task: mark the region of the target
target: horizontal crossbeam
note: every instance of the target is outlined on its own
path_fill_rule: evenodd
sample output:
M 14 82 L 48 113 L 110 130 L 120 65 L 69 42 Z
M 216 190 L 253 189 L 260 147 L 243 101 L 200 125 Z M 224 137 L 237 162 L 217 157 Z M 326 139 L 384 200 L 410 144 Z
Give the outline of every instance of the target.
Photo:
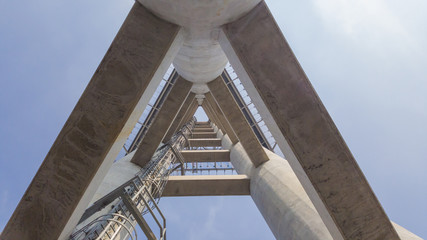
M 191 147 L 218 147 L 222 146 L 221 143 L 221 139 L 217 138 L 205 138 L 201 139 L 189 139 Z
M 216 138 L 217 136 L 218 135 L 214 132 L 194 132 L 191 137 L 192 138 Z
M 185 150 L 181 151 L 181 153 L 184 158 L 186 162 L 230 162 L 230 151 L 228 150 Z
M 161 197 L 193 196 L 222 196 L 245 195 L 250 195 L 250 179 L 245 175 L 199 175 L 195 176 L 170 176 L 166 186 Z

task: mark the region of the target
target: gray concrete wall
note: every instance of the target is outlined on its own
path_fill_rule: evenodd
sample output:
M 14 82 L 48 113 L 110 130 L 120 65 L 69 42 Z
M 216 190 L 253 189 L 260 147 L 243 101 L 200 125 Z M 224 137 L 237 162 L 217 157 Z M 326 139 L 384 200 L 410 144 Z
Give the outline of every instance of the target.
M 240 174 L 247 174 L 251 180 L 250 183 L 250 190 L 251 196 L 260 212 L 263 216 L 272 232 L 277 239 L 317 239 L 321 240 L 328 239 L 333 239 L 301 184 L 292 169 L 287 160 L 266 149 L 269 160 L 257 168 L 255 168 L 240 143 L 233 145 L 227 135 L 223 135 L 221 131 L 218 131 L 218 138 L 222 138 L 222 145 L 224 149 L 230 150 L 230 160 L 236 170 Z M 402 240 L 421 240 L 421 238 L 395 223 L 391 222 L 393 226 Z

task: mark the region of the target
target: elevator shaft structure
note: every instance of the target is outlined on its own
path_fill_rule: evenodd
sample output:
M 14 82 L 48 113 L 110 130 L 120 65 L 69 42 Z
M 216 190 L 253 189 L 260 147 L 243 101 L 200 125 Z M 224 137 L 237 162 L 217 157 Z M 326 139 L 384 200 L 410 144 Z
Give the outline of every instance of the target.
M 129 237 L 132 239 L 137 239 L 136 224 L 137 222 L 149 240 L 157 239 L 155 235 L 143 217 L 145 214 L 150 213 L 158 226 L 160 230 L 159 239 L 166 239 L 166 220 L 157 205 L 168 180 L 169 175 L 174 171 L 180 168 L 183 175 L 185 171 L 185 163 L 180 151 L 190 144 L 188 138 L 190 136 L 195 123 L 195 118 L 193 118 L 165 144 L 160 146 L 148 164 L 133 178 L 97 201 L 85 211 L 77 230 L 70 236 L 69 240 L 100 240 L 125 239 Z M 99 214 L 99 211 L 111 205 L 111 210 L 105 214 Z M 161 222 L 155 215 L 154 210 L 157 210 L 162 219 Z

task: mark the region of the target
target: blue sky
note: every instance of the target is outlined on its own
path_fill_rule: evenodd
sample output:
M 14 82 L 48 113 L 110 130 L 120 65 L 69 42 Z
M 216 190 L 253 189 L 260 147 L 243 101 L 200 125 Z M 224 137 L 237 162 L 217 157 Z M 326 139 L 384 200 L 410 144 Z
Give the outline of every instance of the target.
M 422 237 L 427 239 L 427 126 L 427 43 L 427 2 L 422 0 L 397 1 L 393 0 L 327 0 L 275 1 L 269 0 L 268 5 L 305 71 L 335 122 L 388 215 L 391 219 Z M 5 225 L 102 58 L 133 3 L 129 0 L 56 1 L 50 0 L 28 1 L 12 1 L 0 0 L 0 122 L 0 231 Z M 169 239 L 273 239 L 250 197 L 218 197 L 214 198 L 165 199 L 161 200 L 163 211 L 168 214 Z

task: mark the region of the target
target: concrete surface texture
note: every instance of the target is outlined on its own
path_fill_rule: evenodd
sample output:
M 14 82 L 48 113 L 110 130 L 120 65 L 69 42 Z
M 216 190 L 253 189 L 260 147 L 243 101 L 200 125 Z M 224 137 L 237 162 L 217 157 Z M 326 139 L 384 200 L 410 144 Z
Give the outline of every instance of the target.
M 227 135 L 223 135 L 221 131 L 218 131 L 218 137 L 222 139 L 222 147 L 230 150 L 230 160 L 238 173 L 247 175 L 250 179 L 250 194 L 260 212 L 263 216 L 276 239 L 317 239 L 321 240 L 328 239 L 334 239 L 326 227 L 290 165 L 287 161 L 274 153 L 265 149 L 266 153 L 270 160 L 256 168 L 250 160 L 249 157 L 240 143 L 234 144 L 231 142 Z M 406 229 L 395 223 L 391 222 L 397 233 L 399 238 L 403 240 L 423 240 L 421 238 Z
M 161 142 L 192 117 L 199 106 L 203 107 L 214 124 L 200 124 L 189 141 L 192 147 L 223 147 L 228 150 L 182 151 L 182 155 L 190 162 L 231 162 L 241 176 L 190 176 L 170 177 L 164 196 L 250 195 L 277 239 L 400 239 L 421 239 L 389 220 L 346 145 L 292 52 L 265 4 L 259 0 L 200 1 L 186 0 L 139 0 L 134 6 L 92 79 L 4 230 L 0 239 L 67 239 L 86 207 L 131 177 L 148 162 Z M 220 76 L 229 59 L 233 65 L 284 153 L 288 161 L 262 147 Z M 180 76 L 138 149 L 114 164 L 114 160 L 172 61 Z
M 223 27 L 224 35 L 232 48 L 226 46 L 231 64 L 238 62 L 244 67 L 239 70 L 245 70 L 247 75 L 260 95 L 280 131 L 273 133 L 282 151 L 286 154 L 294 153 L 287 158 L 334 238 L 352 239 L 356 238 L 367 239 L 398 239 L 397 234 L 341 136 L 298 62 L 265 4 L 261 3 L 245 16 Z M 269 36 L 263 39 L 258 36 Z M 290 148 L 284 144 L 289 144 Z
M 162 106 L 160 108 L 155 119 L 151 124 L 142 140 L 141 141 L 137 150 L 132 160 L 131 161 L 139 166 L 144 167 L 148 163 L 155 152 L 157 148 L 164 138 L 169 128 L 188 95 L 189 95 L 192 84 L 181 77 L 178 77 L 166 99 Z
M 221 109 L 228 118 L 231 126 L 238 138 L 241 143 L 250 157 L 255 166 L 258 166 L 269 160 L 264 152 L 263 148 L 245 118 L 242 112 L 222 79 L 219 77 L 214 80 L 208 83 L 208 85 L 213 96 Z
M 179 125 L 188 110 L 191 106 L 191 104 L 194 99 L 195 95 L 194 93 L 190 93 L 187 97 L 186 99 L 179 110 L 175 118 L 169 127 L 169 128 L 163 140 L 163 143 L 165 143 L 170 140 L 170 139 L 176 131 L 177 132 L 180 126 Z
M 229 138 L 225 134 L 222 138 L 223 147 L 230 150 L 230 158 L 231 162 L 239 174 L 245 174 L 251 179 L 250 188 L 251 196 L 270 228 L 276 239 L 299 239 L 303 240 L 310 239 L 323 239 L 321 240 L 333 239 L 298 180 L 286 160 L 269 151 L 265 151 L 270 160 L 256 168 L 252 163 L 245 150 L 240 143 L 232 144 Z
M 228 135 L 233 144 L 237 143 L 238 139 L 228 120 L 221 109 L 218 105 L 218 104 L 210 92 L 209 92 L 205 94 L 206 98 L 205 102 L 211 106 L 212 111 L 216 113 L 217 116 L 223 127 L 221 130 L 226 134 Z
M 162 194 L 163 197 L 192 196 L 223 196 L 230 195 L 234 196 L 239 195 L 250 195 L 250 179 L 245 175 L 199 175 L 197 176 L 170 176 L 168 180 L 167 184 Z
M 14 212 L 11 218 L 0 236 L 1 240 L 18 239 L 22 240 L 31 239 L 64 239 L 70 234 L 87 206 L 100 183 L 116 157 L 166 71 L 178 49 L 182 44 L 180 36 L 180 27 L 160 19 L 156 17 L 139 4 L 135 4 L 82 96 L 64 126 L 52 147 Z
M 225 1 L 221 0 L 203 1 L 181 0 L 177 1 L 165 0 L 139 0 L 139 2 L 152 11 L 161 18 L 184 27 L 184 43 L 177 56 L 174 61 L 174 65 L 178 73 L 186 79 L 196 83 L 205 83 L 210 81 L 220 75 L 228 61 L 218 42 L 219 30 L 219 26 L 237 19 L 252 9 L 261 0 L 246 0 L 248 1 L 235 0 Z M 192 90 L 197 93 L 205 93 L 207 90 L 201 86 Z

